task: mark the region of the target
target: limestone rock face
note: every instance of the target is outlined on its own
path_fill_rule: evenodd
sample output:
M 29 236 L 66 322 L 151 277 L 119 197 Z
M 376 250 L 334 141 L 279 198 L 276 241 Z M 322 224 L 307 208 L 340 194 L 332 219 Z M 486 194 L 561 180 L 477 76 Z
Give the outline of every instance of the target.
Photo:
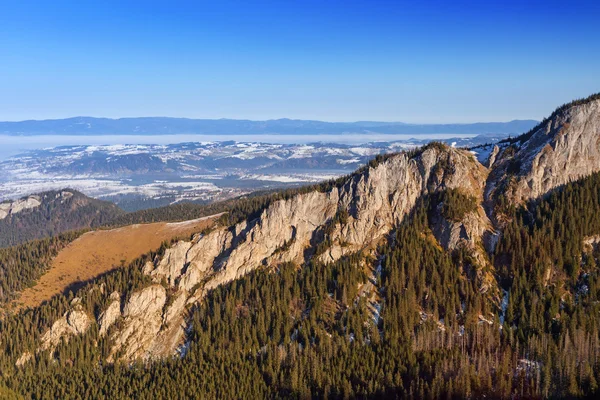
M 63 317 L 56 321 L 54 323 L 50 329 L 42 336 L 39 350 L 53 350 L 63 339 L 68 341 L 71 336 L 80 335 L 84 334 L 88 329 L 92 321 L 89 317 L 86 312 L 82 310 L 80 306 L 76 307 L 76 308 L 65 313 Z
M 214 261 L 217 256 L 224 253 L 231 244 L 234 234 L 226 229 L 219 229 L 206 236 L 199 236 L 194 239 L 192 246 L 187 254 L 185 262 L 187 266 L 178 283 L 179 288 L 188 292 L 192 291 L 193 287 L 213 271 Z M 238 230 L 242 224 L 238 224 Z
M 121 311 L 120 294 L 114 291 L 110 296 L 111 302 L 105 311 L 104 311 L 99 315 L 98 322 L 100 328 L 99 331 L 99 335 L 103 337 L 107 333 L 109 328 L 121 317 Z
M 482 244 L 481 240 L 485 233 L 492 229 L 491 223 L 482 208 L 478 207 L 477 211 L 467 213 L 461 221 L 449 221 L 443 218 L 440 211 L 432 217 L 432 228 L 434 235 L 438 240 L 444 249 L 449 250 L 455 250 L 461 246 L 472 247 Z M 440 202 L 439 209 L 443 206 Z
M 26 198 L 20 199 L 10 202 L 0 203 L 0 220 L 5 218 L 9 215 L 18 213 L 26 209 L 31 209 L 40 206 L 41 202 L 40 196 L 33 195 Z
M 166 291 L 164 287 L 160 285 L 153 285 L 133 293 L 124 308 L 123 315 L 122 328 L 114 334 L 111 338 L 114 344 L 112 351 L 113 356 L 118 350 L 124 353 L 122 357 L 129 360 L 132 360 L 137 358 L 146 359 L 153 356 L 147 352 L 160 330 L 162 323 L 162 311 L 166 301 Z
M 164 255 L 160 260 L 156 266 L 149 271 L 150 275 L 155 277 L 168 279 L 167 280 L 170 285 L 174 285 L 176 280 L 179 278 L 185 265 L 186 255 L 192 244 L 190 242 L 180 241 L 172 247 L 166 250 Z
M 461 188 L 481 199 L 487 173 L 487 169 L 477 162 L 469 152 L 451 148 L 441 148 L 433 146 L 412 158 L 405 154 L 392 156 L 374 168 L 368 168 L 352 177 L 342 187 L 334 187 L 326 192 L 315 191 L 297 195 L 290 199 L 277 201 L 264 210 L 257 220 L 241 223 L 229 229 L 219 229 L 188 242 L 180 242 L 166 253 L 162 259 L 146 265 L 144 271 L 152 276 L 164 278 L 180 290 L 189 291 L 202 282 L 202 290 L 206 291 L 244 275 L 260 266 L 288 261 L 301 262 L 311 255 L 309 249 L 319 242 L 326 226 L 342 211 L 348 216 L 333 227 L 331 237 L 332 246 L 323 260 L 332 261 L 347 253 L 357 251 L 375 244 L 409 213 L 419 197 L 425 194 L 448 188 Z
M 495 163 L 497 157 L 500 151 L 500 150 L 499 146 L 495 145 L 493 148 L 487 161 L 487 163 L 486 167 L 488 168 L 492 168 Z
M 368 167 L 351 177 L 342 185 L 324 192 L 314 191 L 274 202 L 254 220 L 241 222 L 235 226 L 218 228 L 204 235 L 197 235 L 190 241 L 180 241 L 165 251 L 164 255 L 146 264 L 142 270 L 158 284 L 132 294 L 124 309 L 119 330 L 111 337 L 114 341 L 113 356 L 128 360 L 139 358 L 145 359 L 174 354 L 185 339 L 187 306 L 201 300 L 207 291 L 238 278 L 257 268 L 289 261 L 300 263 L 311 257 L 317 244 L 321 242 L 326 228 L 332 247 L 319 257 L 325 261 L 333 261 L 345 254 L 374 246 L 412 210 L 419 196 L 448 188 L 460 188 L 481 200 L 488 170 L 477 162 L 470 152 L 441 146 L 432 146 L 416 155 L 399 154 L 390 157 L 375 167 Z M 119 302 L 113 302 L 101 316 L 100 325 L 102 334 L 119 318 Z M 481 226 L 465 222 L 470 240 L 475 241 L 481 237 Z M 166 290 L 157 283 L 165 282 L 174 293 L 167 306 Z
M 556 113 L 547 120 L 523 143 L 507 147 L 499 156 L 493 168 L 488 186 L 487 195 L 489 199 L 494 199 L 502 192 L 511 200 L 518 203 L 531 198 L 536 198 L 561 185 L 596 172 L 600 170 L 600 100 L 593 100 L 582 104 L 576 105 Z

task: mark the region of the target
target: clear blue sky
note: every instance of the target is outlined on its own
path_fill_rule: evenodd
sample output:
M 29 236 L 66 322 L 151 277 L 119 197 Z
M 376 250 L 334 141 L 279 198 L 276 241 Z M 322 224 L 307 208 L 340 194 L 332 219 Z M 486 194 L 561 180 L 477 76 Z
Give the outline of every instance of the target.
M 498 121 L 529 118 L 541 119 L 563 102 L 600 91 L 600 6 L 597 1 L 440 2 L 326 1 L 159 1 L 46 1 L 8 0 L 0 2 L 0 120 L 60 118 L 79 115 L 112 117 L 135 116 L 176 116 L 198 118 L 235 118 L 264 119 L 285 117 L 336 121 L 375 120 L 434 123 L 447 122 Z

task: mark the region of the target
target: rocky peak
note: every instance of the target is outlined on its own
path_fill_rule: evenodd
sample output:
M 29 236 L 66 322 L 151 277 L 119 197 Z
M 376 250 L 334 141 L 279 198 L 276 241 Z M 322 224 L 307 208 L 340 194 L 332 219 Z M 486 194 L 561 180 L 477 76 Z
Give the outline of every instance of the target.
M 584 100 L 574 102 L 561 107 L 530 132 L 508 143 L 504 144 L 492 168 L 486 192 L 487 201 L 494 202 L 501 193 L 515 203 L 538 197 L 559 186 L 600 170 L 600 96 L 596 95 Z
M 51 328 L 42 336 L 39 351 L 48 350 L 49 348 L 52 352 L 63 339 L 68 341 L 71 336 L 76 336 L 85 334 L 93 321 L 90 318 L 77 301 L 72 302 L 73 308 L 65 313 L 63 317 L 54 322 Z

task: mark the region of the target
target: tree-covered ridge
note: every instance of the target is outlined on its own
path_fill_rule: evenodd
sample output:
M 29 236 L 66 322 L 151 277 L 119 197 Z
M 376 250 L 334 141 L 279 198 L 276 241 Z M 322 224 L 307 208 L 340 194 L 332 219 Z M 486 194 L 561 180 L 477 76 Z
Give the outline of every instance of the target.
M 0 248 L 0 304 L 8 302 L 15 299 L 16 293 L 31 285 L 50 267 L 50 263 L 53 257 L 57 255 L 59 251 L 81 235 L 85 231 L 81 230 L 68 232 L 49 238 L 31 241 L 23 244 L 7 248 Z
M 39 206 L 29 209 L 24 209 L 17 213 L 10 214 L 0 221 L 0 247 L 8 247 L 29 241 L 59 234 L 66 231 L 100 226 L 107 223 L 123 213 L 117 206 L 112 203 L 91 198 L 77 191 L 70 189 L 66 189 L 62 191 L 50 191 L 37 194 L 41 202 Z
M 310 397 L 344 398 L 381 396 L 414 398 L 555 397 L 593 396 L 598 392 L 600 339 L 597 251 L 584 248 L 583 239 L 600 233 L 600 173 L 564 187 L 548 197 L 513 212 L 513 219 L 496 249 L 493 260 L 506 295 L 504 304 L 491 304 L 475 285 L 468 257 L 460 251 L 450 254 L 439 248 L 430 231 L 428 217 L 433 199 L 423 198 L 412 213 L 374 254 L 355 254 L 330 264 L 311 262 L 303 266 L 285 264 L 276 269 L 262 269 L 212 291 L 192 313 L 193 323 L 184 356 L 148 365 L 106 365 L 103 361 L 110 348 L 110 338 L 99 338 L 95 327 L 83 337 L 75 337 L 55 350 L 56 363 L 43 352 L 23 368 L 14 368 L 14 361 L 26 348 L 33 352 L 35 345 L 27 332 L 40 331 L 68 308 L 68 298 L 56 297 L 51 304 L 2 321 L 0 368 L 5 385 L 29 398 L 153 398 Z M 140 272 L 144 259 L 126 268 L 118 270 L 78 293 L 89 314 L 96 315 L 107 306 L 98 289 L 126 293 L 150 283 Z
M 561 338 L 560 346 L 568 346 L 573 343 L 587 347 L 571 361 L 584 368 L 581 358 L 586 359 L 600 354 L 598 344 L 600 284 L 600 271 L 598 267 L 598 249 L 585 250 L 584 245 L 585 238 L 596 237 L 600 234 L 600 174 L 595 174 L 587 178 L 567 185 L 544 199 L 529 204 L 527 208 L 512 211 L 512 221 L 506 228 L 494 256 L 500 279 L 510 298 L 506 313 L 505 326 L 519 338 L 545 340 Z M 588 375 L 598 367 L 591 363 L 588 370 L 579 369 L 578 373 Z M 540 356 L 549 357 L 565 349 L 558 347 L 548 354 L 540 352 Z M 590 385 L 595 387 L 598 376 L 589 375 Z

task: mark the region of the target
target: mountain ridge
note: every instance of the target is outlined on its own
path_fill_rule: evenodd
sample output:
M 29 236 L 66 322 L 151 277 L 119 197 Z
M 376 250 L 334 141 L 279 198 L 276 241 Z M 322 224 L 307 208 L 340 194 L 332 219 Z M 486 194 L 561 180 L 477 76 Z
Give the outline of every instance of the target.
M 118 331 L 113 334 L 114 345 L 109 358 L 113 362 L 117 353 L 126 359 L 151 359 L 175 353 L 185 338 L 185 306 L 199 302 L 213 289 L 245 275 L 261 266 L 271 266 L 288 263 L 302 264 L 313 258 L 322 262 L 334 262 L 347 255 L 364 252 L 371 253 L 382 239 L 398 226 L 424 196 L 456 190 L 459 197 L 458 204 L 467 202 L 459 193 L 476 198 L 475 206 L 457 219 L 438 218 L 430 221 L 435 238 L 448 251 L 462 251 L 471 256 L 478 289 L 482 293 L 489 293 L 489 302 L 499 309 L 501 301 L 500 290 L 493 275 L 494 268 L 488 254 L 498 240 L 498 234 L 483 206 L 487 196 L 489 201 L 488 177 L 511 160 L 512 153 L 504 150 L 497 162 L 486 168 L 467 149 L 457 149 L 435 142 L 416 150 L 382 156 L 348 176 L 269 204 L 256 217 L 231 225 L 226 224 L 207 233 L 195 236 L 191 241 L 181 241 L 166 249 L 164 255 L 146 263 L 141 271 L 155 283 L 120 306 L 125 310 L 139 310 L 111 317 L 109 321 L 125 320 Z M 592 100 L 571 106 L 569 118 L 576 120 L 590 106 L 600 102 Z M 547 192 L 565 181 L 560 179 L 544 186 Z M 175 291 L 173 303 L 168 307 L 166 290 Z M 589 173 L 600 170 L 600 158 L 598 158 Z M 160 303 L 151 309 L 140 308 L 140 304 Z M 587 129 L 588 136 L 600 137 L 600 132 Z M 534 152 L 538 147 L 530 148 L 525 141 L 523 151 Z M 533 179 L 546 179 L 543 174 L 534 174 Z M 524 195 L 526 199 L 535 197 L 536 191 Z M 552 130 L 552 137 L 558 136 L 557 130 Z M 600 111 L 593 108 L 594 115 L 600 115 Z M 523 177 L 528 171 L 518 171 Z M 159 285 L 166 281 L 166 289 Z
M 285 119 L 287 118 L 260 121 L 229 119 L 199 119 L 168 117 L 130 117 L 117 119 L 88 117 L 73 117 L 62 119 L 14 121 L 0 122 L 0 134 L 15 135 L 46 135 L 55 134 L 78 135 L 103 135 L 116 134 L 139 135 L 182 134 L 294 134 L 298 135 L 309 134 L 376 133 L 385 134 L 433 134 L 437 133 L 452 134 L 519 134 L 528 130 L 539 122 L 534 120 L 514 120 L 506 122 L 489 122 L 445 124 L 410 124 L 399 122 L 360 121 L 354 122 L 330 122 L 311 120 Z
M 185 374 L 202 364 L 203 379 L 226 365 L 234 369 L 236 358 L 257 375 L 251 384 L 268 387 L 259 393 L 330 395 L 349 393 L 359 396 L 400 393 L 406 396 L 489 396 L 572 397 L 597 393 L 598 322 L 600 286 L 600 252 L 597 245 L 600 234 L 600 112 L 600 99 L 592 98 L 564 108 L 522 140 L 509 141 L 483 149 L 458 149 L 435 141 L 418 149 L 379 156 L 348 176 L 308 187 L 268 195 L 220 217 L 218 225 L 160 249 L 66 297 L 56 296 L 44 310 L 53 318 L 22 316 L 38 321 L 35 340 L 12 346 L 6 362 L 21 368 L 60 362 L 89 345 L 95 352 L 90 365 L 147 362 L 145 368 L 123 374 Z M 77 370 L 73 371 L 120 374 L 113 369 Z M 301 359 L 306 371 L 318 371 L 304 377 L 297 366 Z

